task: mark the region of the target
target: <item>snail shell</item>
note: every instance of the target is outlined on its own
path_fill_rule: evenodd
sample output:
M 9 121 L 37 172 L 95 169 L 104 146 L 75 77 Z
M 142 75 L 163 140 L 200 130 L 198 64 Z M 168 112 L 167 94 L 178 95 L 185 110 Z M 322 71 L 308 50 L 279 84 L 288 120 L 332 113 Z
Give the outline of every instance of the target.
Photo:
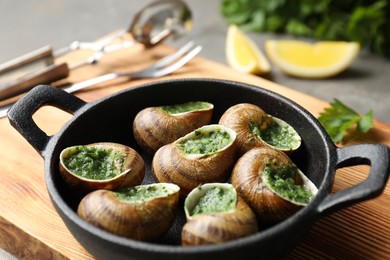
M 70 187 L 84 194 L 97 189 L 110 189 L 110 190 L 132 186 L 141 184 L 145 174 L 145 165 L 144 161 L 137 151 L 127 146 L 117 143 L 101 142 L 99 143 L 92 143 L 92 144 L 67 147 L 61 152 L 60 157 L 59 170 L 63 178 Z M 117 153 L 119 157 L 113 159 L 114 167 L 117 170 L 119 174 L 112 175 L 105 179 L 95 179 L 84 177 L 75 173 L 66 166 L 65 161 L 84 147 L 93 147 L 97 149 L 105 149 L 108 151 Z M 92 158 L 86 158 L 90 160 Z M 87 162 L 83 162 L 85 165 Z
M 173 142 L 162 147 L 155 153 L 152 163 L 152 172 L 155 179 L 159 182 L 167 182 L 174 183 L 180 186 L 180 191 L 182 198 L 192 190 L 203 183 L 216 182 L 223 182 L 227 180 L 230 175 L 236 159 L 236 149 L 235 142 L 236 136 L 235 132 L 228 128 L 221 125 L 207 125 L 197 129 Z M 187 142 L 191 142 L 198 139 L 202 134 L 198 133 L 212 134 L 217 132 L 226 133 L 229 137 L 228 142 L 222 147 L 214 151 L 205 153 L 187 153 L 183 151 L 183 144 Z
M 149 107 L 142 110 L 137 114 L 133 122 L 133 131 L 136 142 L 140 145 L 141 148 L 149 153 L 153 153 L 158 150 L 161 146 L 172 142 L 192 131 L 202 126 L 210 123 L 214 108 L 213 104 L 206 102 L 188 102 L 186 103 L 171 106 Z M 173 107 L 175 111 L 171 112 Z
M 198 187 L 189 193 L 185 201 L 185 211 L 187 222 L 183 227 L 181 236 L 182 240 L 182 245 L 187 246 L 201 245 L 222 243 L 231 240 L 236 239 L 256 233 L 258 230 L 256 216 L 244 200 L 238 196 L 233 186 L 227 183 L 209 183 Z M 204 212 L 200 214 L 191 215 L 191 212 L 204 194 L 211 189 L 217 187 L 222 190 L 229 190 L 234 192 L 234 207 L 217 213 Z
M 165 183 L 155 183 L 148 185 L 141 185 L 124 189 L 120 191 L 100 190 L 93 191 L 84 197 L 79 204 L 77 212 L 79 216 L 88 222 L 100 228 L 117 235 L 143 241 L 150 241 L 156 239 L 169 230 L 173 223 L 177 209 L 179 197 L 179 188 L 177 185 Z M 132 193 L 135 197 L 140 189 L 146 190 L 150 189 L 159 190 L 165 189 L 163 193 L 158 193 L 151 197 L 143 199 L 135 199 L 132 201 L 126 201 L 121 199 L 121 194 Z
M 248 204 L 254 211 L 257 216 L 259 221 L 270 223 L 278 222 L 285 219 L 307 204 L 309 202 L 299 202 L 281 193 L 270 185 L 270 181 L 269 176 L 266 172 L 266 167 L 271 167 L 268 169 L 282 169 L 277 167 L 285 167 L 284 169 L 292 169 L 289 181 L 307 191 L 310 196 L 310 201 L 318 191 L 316 187 L 292 162 L 286 154 L 280 151 L 271 148 L 263 147 L 261 148 L 253 148 L 242 156 L 236 163 L 231 176 L 231 183 L 236 188 L 237 192 Z M 282 175 L 288 172 L 283 170 Z
M 269 115 L 259 107 L 255 105 L 247 103 L 242 103 L 230 107 L 221 117 L 219 123 L 228 127 L 235 131 L 237 134 L 237 144 L 241 155 L 255 147 L 271 147 L 275 149 L 281 150 L 286 153 L 289 153 L 298 149 L 301 143 L 301 138 L 297 132 L 288 124 L 284 121 L 278 118 Z M 279 130 L 279 134 L 274 134 L 270 131 L 266 131 L 271 129 Z M 280 140 L 279 136 L 284 138 L 289 141 Z

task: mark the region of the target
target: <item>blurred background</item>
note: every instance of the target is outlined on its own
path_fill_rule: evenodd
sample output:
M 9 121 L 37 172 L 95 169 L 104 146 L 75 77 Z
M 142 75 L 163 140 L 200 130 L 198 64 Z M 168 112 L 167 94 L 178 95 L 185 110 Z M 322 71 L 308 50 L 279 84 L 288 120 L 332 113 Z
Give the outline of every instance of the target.
M 127 29 L 135 13 L 153 0 L 65 0 L 61 1 L 43 0 L 26 0 L 22 1 L 0 0 L 0 64 L 47 45 L 51 45 L 55 50 L 66 46 L 75 40 L 86 41 L 92 41 L 119 29 Z M 363 49 L 358 58 L 349 69 L 338 76 L 327 79 L 308 80 L 291 77 L 284 74 L 274 66 L 271 73 L 267 78 L 279 84 L 311 95 L 329 102 L 335 97 L 360 113 L 364 113 L 371 109 L 375 112 L 373 117 L 390 124 L 390 61 L 380 56 Z M 221 11 L 222 0 L 184 0 L 191 9 L 193 17 L 193 29 L 188 37 L 203 45 L 203 50 L 200 55 L 206 58 L 226 65 L 225 50 L 225 43 L 228 23 Z M 280 39 L 292 37 L 284 34 L 248 32 L 248 36 L 263 50 L 265 39 Z M 168 41 L 167 44 L 176 47 L 180 46 L 184 39 L 176 41 Z M 7 259 L 0 249 L 0 259 Z
M 1 45 L 0 52 L 0 64 L 46 45 L 51 45 L 55 50 L 65 46 L 76 40 L 85 41 L 92 41 L 107 34 L 119 29 L 127 29 L 135 13 L 152 1 L 148 0 L 141 1 L 131 0 L 85 0 L 81 1 L 75 0 L 58 1 L 40 0 L 27 0 L 21 1 L 0 0 Z M 270 75 L 266 76 L 268 79 L 285 86 L 301 91 L 329 102 L 335 97 L 360 113 L 365 113 L 372 108 L 375 118 L 390 124 L 390 85 L 390 60 L 363 49 L 358 58 L 347 71 L 333 78 L 311 80 L 299 79 L 285 75 L 274 66 Z M 204 47 L 200 55 L 205 58 L 221 63 L 226 64 L 225 51 L 225 43 L 228 23 L 221 11 L 222 0 L 184 0 L 191 9 L 193 17 L 193 28 L 189 36 Z M 265 39 L 278 39 L 292 37 L 287 35 L 261 32 L 248 32 L 248 36 L 263 50 Z M 175 47 L 180 46 L 181 41 L 171 41 L 166 43 Z

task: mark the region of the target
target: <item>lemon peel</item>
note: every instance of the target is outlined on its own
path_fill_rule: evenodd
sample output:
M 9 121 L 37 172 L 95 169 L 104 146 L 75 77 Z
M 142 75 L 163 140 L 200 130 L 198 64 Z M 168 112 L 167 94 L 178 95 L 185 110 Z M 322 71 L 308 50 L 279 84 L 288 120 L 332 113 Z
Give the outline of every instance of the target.
M 226 55 L 227 63 L 233 68 L 241 72 L 255 74 L 263 74 L 268 73 L 271 69 L 270 63 L 266 57 L 253 41 L 243 32 L 235 25 L 233 24 L 229 25 L 226 40 Z
M 360 50 L 360 46 L 357 42 L 334 41 L 320 41 L 313 43 L 297 40 L 267 40 L 265 43 L 265 47 L 266 53 L 272 63 L 278 67 L 284 72 L 289 75 L 304 78 L 325 78 L 334 76 L 344 71 L 351 65 L 358 55 Z

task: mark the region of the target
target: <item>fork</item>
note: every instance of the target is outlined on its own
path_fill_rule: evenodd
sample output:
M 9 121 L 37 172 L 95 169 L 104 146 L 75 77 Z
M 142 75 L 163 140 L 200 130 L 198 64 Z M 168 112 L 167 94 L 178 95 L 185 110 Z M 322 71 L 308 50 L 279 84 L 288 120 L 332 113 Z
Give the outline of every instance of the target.
M 131 72 L 120 73 L 116 72 L 109 73 L 90 79 L 77 83 L 70 85 L 66 87 L 62 88 L 65 92 L 72 93 L 84 89 L 91 86 L 111 80 L 121 77 L 126 77 L 134 79 L 147 78 L 155 78 L 164 76 L 170 74 L 183 66 L 187 63 L 194 57 L 202 50 L 202 46 L 199 45 L 194 47 L 194 42 L 190 41 L 179 49 L 174 53 L 162 58 L 151 65 L 143 69 L 137 71 Z M 0 119 L 6 116 L 9 109 L 15 102 L 8 105 L 0 106 Z
M 161 77 L 170 74 L 184 65 L 194 57 L 200 52 L 202 48 L 200 45 L 193 47 L 194 43 L 190 41 L 174 53 L 163 58 L 157 61 L 153 64 L 148 67 L 138 71 L 132 72 L 119 73 L 115 72 L 106 74 L 84 81 L 71 85 L 62 89 L 69 93 L 70 93 L 101 83 L 114 79 L 121 77 L 126 77 L 134 79 L 141 78 L 152 78 Z

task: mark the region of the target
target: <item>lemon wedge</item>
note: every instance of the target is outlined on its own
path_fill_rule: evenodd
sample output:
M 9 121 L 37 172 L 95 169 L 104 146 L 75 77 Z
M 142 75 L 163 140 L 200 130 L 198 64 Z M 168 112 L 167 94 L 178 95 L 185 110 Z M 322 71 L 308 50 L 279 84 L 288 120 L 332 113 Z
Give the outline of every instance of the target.
M 227 63 L 233 68 L 241 72 L 255 74 L 263 74 L 268 73 L 271 69 L 270 64 L 266 57 L 250 38 L 235 25 L 229 25 L 227 34 L 226 43 L 226 55 Z
M 325 78 L 337 75 L 348 68 L 359 54 L 360 47 L 358 43 L 353 42 L 335 41 L 321 41 L 314 43 L 309 43 L 304 41 L 294 40 L 267 40 L 265 43 L 265 47 L 266 53 L 273 64 L 279 67 L 284 72 L 290 75 L 303 78 Z

